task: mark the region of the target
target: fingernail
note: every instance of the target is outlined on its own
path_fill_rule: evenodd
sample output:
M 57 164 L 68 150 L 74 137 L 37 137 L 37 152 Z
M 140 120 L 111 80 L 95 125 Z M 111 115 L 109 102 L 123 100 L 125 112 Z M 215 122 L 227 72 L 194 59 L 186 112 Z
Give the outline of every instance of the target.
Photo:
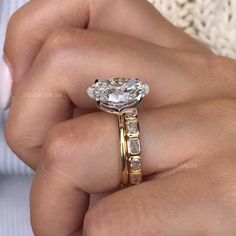
M 12 86 L 12 78 L 11 73 L 9 67 L 3 58 L 2 60 L 1 58 L 0 65 L 0 109 L 5 110 L 8 108 L 9 108 L 11 96 Z

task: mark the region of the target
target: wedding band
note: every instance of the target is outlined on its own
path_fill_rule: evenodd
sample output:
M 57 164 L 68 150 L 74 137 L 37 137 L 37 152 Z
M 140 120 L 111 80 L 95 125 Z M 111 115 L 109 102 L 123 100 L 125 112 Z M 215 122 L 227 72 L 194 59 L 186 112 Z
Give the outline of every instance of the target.
M 121 158 L 122 167 L 121 184 L 123 186 L 131 185 L 140 183 L 142 181 L 141 158 L 140 154 L 141 152 L 141 144 L 139 136 L 139 126 L 137 116 L 137 110 L 138 109 L 134 108 L 121 114 L 118 114 L 118 120 L 120 131 Z
M 118 121 L 120 143 L 121 165 L 121 186 L 124 187 L 131 185 L 142 183 L 141 146 L 140 135 L 138 116 L 137 108 L 141 101 L 143 97 L 149 93 L 149 86 L 136 78 L 111 78 L 113 79 L 101 80 L 96 80 L 94 84 L 88 88 L 87 92 L 90 97 L 96 100 L 98 108 L 106 112 L 112 113 L 117 115 Z

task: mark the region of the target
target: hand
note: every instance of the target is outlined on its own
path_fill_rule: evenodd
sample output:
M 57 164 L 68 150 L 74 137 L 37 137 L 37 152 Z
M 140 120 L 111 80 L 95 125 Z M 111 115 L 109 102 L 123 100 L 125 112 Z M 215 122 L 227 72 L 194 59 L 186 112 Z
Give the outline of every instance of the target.
M 21 85 L 34 88 L 19 89 L 14 99 L 17 103 L 22 105 L 15 110 L 12 106 L 7 133 L 8 142 L 17 155 L 30 166 L 35 169 L 40 155 L 41 147 L 48 131 L 58 123 L 71 118 L 75 106 L 79 108 L 79 113 L 85 113 L 94 108 L 93 103 L 88 98 L 85 92 L 88 85 L 98 77 L 102 78 L 120 75 L 127 76 L 139 76 L 151 82 L 153 92 L 156 101 L 152 103 L 152 97 L 145 107 L 154 107 L 183 102 L 201 97 L 219 96 L 223 93 L 228 94 L 228 89 L 224 90 L 224 80 L 216 78 L 222 67 L 226 70 L 232 70 L 234 63 L 226 59 L 213 56 L 207 48 L 170 24 L 149 4 L 142 0 L 117 1 L 114 6 L 107 8 L 108 0 L 96 3 L 90 0 L 86 5 L 84 1 L 71 1 L 71 4 L 66 4 L 62 1 L 60 6 L 65 6 L 56 11 L 52 11 L 55 7 L 55 1 L 31 1 L 16 13 L 12 18 L 9 24 L 5 47 L 6 56 L 13 66 L 15 78 L 15 89 L 24 76 L 29 81 L 34 77 L 35 85 L 30 82 Z M 78 26 L 82 27 L 86 21 L 90 30 L 76 29 L 72 23 L 68 26 L 65 22 L 71 22 L 71 10 L 79 10 Z M 205 88 L 208 83 L 204 77 L 210 78 L 212 85 L 212 92 Z M 126 17 L 121 17 L 123 8 L 127 9 Z M 59 24 L 62 14 L 64 21 L 63 28 Z M 230 83 L 231 77 L 227 75 L 226 83 Z M 83 13 L 90 9 L 90 17 Z M 215 67 L 210 69 L 208 65 L 219 67 L 215 73 Z M 101 16 L 110 16 L 109 21 Z M 198 75 L 201 70 L 205 70 L 204 74 Z M 35 112 L 32 112 L 31 106 L 35 106 Z M 134 36 L 138 40 L 124 35 Z M 68 85 L 66 89 L 63 84 L 66 82 Z M 45 26 L 45 18 L 49 23 Z M 71 90 L 69 95 L 65 89 Z M 232 89 L 231 83 L 227 88 Z M 117 33 L 106 32 L 110 30 Z M 27 100 L 31 105 L 26 105 Z M 31 15 L 35 16 L 33 21 Z M 138 19 L 142 19 L 139 24 Z M 192 61 L 190 67 L 190 57 Z
M 163 32 L 159 31 L 162 36 L 153 33 L 154 26 L 147 34 L 147 28 L 142 28 L 141 40 L 128 37 L 132 36 L 139 37 L 134 34 L 128 36 L 112 33 L 92 30 L 88 31 L 68 28 L 60 29 L 50 34 L 40 50 L 38 49 L 36 58 L 25 80 L 16 92 L 16 97 L 12 105 L 7 131 L 8 142 L 14 151 L 29 165 L 36 168 L 38 161 L 42 162 L 43 168 L 39 167 L 37 172 L 46 174 L 40 174 L 36 181 L 36 193 L 41 186 L 37 181 L 42 182 L 46 192 L 38 200 L 33 193 L 34 201 L 41 206 L 37 213 L 40 217 L 39 210 L 44 209 L 42 205 L 49 206 L 54 203 L 48 202 L 47 194 L 51 191 L 52 187 L 47 188 L 44 183 L 45 175 L 49 177 L 46 184 L 50 185 L 52 179 L 62 179 L 58 173 L 62 173 L 66 180 L 71 175 L 71 181 L 76 181 L 72 174 L 68 175 L 59 163 L 74 165 L 63 161 L 67 156 L 68 149 L 67 145 L 61 146 L 68 137 L 64 127 L 69 123 L 60 123 L 73 117 L 73 107 L 79 107 L 81 113 L 94 111 L 94 105 L 87 97 L 85 92 L 87 87 L 97 77 L 105 78 L 119 75 L 132 76 L 136 75 L 151 85 L 151 92 L 149 99 L 145 99 L 144 108 L 158 108 L 162 106 L 188 102 L 199 99 L 223 97 L 234 98 L 235 94 L 234 87 L 235 61 L 215 56 L 203 46 L 168 24 Z M 62 185 L 63 196 L 69 195 L 66 203 L 55 209 L 50 207 L 51 212 L 45 211 L 45 222 L 39 221 L 38 216 L 33 213 L 34 228 L 38 235 L 58 235 L 74 231 L 78 232 L 77 228 L 81 229 L 83 218 L 87 208 L 88 192 L 104 192 L 115 188 L 118 183 L 119 168 L 114 165 L 112 173 L 115 177 L 110 179 L 111 183 L 107 183 L 107 176 L 98 177 L 100 171 L 104 174 L 103 169 L 91 172 L 98 174 L 91 179 L 100 182 L 105 178 L 106 182 L 102 190 L 89 189 L 88 172 L 84 173 L 85 178 L 80 177 L 79 190 L 76 196 L 76 206 L 73 200 L 75 195 L 71 193 L 71 186 L 63 179 L 64 187 L 68 186 L 68 194 L 66 194 Z M 91 146 L 93 139 L 89 135 L 91 126 L 88 131 L 83 129 L 92 116 L 92 123 L 96 124 L 97 117 L 93 114 L 81 116 L 75 120 L 80 132 L 88 135 L 88 141 L 78 137 L 75 152 L 82 153 L 78 159 L 83 162 L 79 162 L 77 168 L 83 164 L 83 171 L 90 170 L 90 163 L 85 162 L 91 160 L 80 158 L 89 154 L 83 153 L 86 146 Z M 164 161 L 164 167 L 160 168 L 161 159 L 156 159 L 152 152 L 148 153 L 143 154 L 147 160 L 147 164 L 144 163 L 145 175 L 169 171 Z M 189 160 L 189 155 L 172 155 L 171 168 L 175 170 L 178 165 Z M 160 16 L 156 13 L 145 15 L 155 27 L 162 22 Z M 45 224 L 50 222 L 49 217 L 62 215 L 53 226 Z M 71 203 L 70 209 L 76 209 L 64 217 L 68 198 Z M 152 146 L 156 146 L 157 139 L 153 132 L 153 142 Z M 104 131 L 100 138 L 105 141 L 106 136 Z M 147 35 L 155 35 L 155 38 L 147 39 Z M 119 158 L 115 157 L 114 164 L 118 164 Z M 112 153 L 118 145 L 116 139 Z M 52 199 L 61 199 L 61 194 Z M 141 139 L 145 146 L 145 136 Z M 82 168 L 74 170 L 82 173 Z M 154 115 L 152 123 L 157 122 Z M 145 165 L 150 166 L 150 170 L 145 168 Z M 93 158 L 97 153 L 90 154 Z M 150 129 L 146 135 L 150 136 Z M 155 150 L 148 146 L 148 150 Z M 143 122 L 141 113 L 140 122 Z M 95 181 L 91 184 L 96 187 Z M 46 227 L 41 227 L 43 222 Z M 151 14 L 154 18 L 148 18 Z
M 113 116 L 106 113 L 92 113 L 60 124 L 52 131 L 45 142 L 41 163 L 37 171 L 31 195 L 31 212 L 33 228 L 36 236 L 55 235 L 59 236 L 70 235 L 97 236 L 164 235 L 173 236 L 208 235 L 231 236 L 235 235 L 236 200 L 236 190 L 235 186 L 236 178 L 235 141 L 236 135 L 236 104 L 234 100 L 221 99 L 217 100 L 172 106 L 163 108 L 140 112 L 139 118 L 141 127 L 143 171 L 146 182 L 112 194 L 102 199 L 88 210 L 89 193 L 101 194 L 116 190 L 119 185 L 120 176 L 117 123 Z
M 74 108 L 79 109 L 79 113 L 87 113 L 96 110 L 94 103 L 87 95 L 86 91 L 89 85 L 93 83 L 95 78 L 107 78 L 117 76 L 131 77 L 135 76 L 139 77 L 151 87 L 150 95 L 144 101 L 142 108 L 158 108 L 164 106 L 204 99 L 225 97 L 230 98 L 235 98 L 235 76 L 236 72 L 235 61 L 208 53 L 199 53 L 175 49 L 166 48 L 140 40 L 117 34 L 106 32 L 81 30 L 69 28 L 53 34 L 48 40 L 41 50 L 25 80 L 16 92 L 9 116 L 6 135 L 10 146 L 23 161 L 35 169 L 41 154 L 41 148 L 49 131 L 58 124 L 73 117 Z
M 53 0 L 49 1 L 45 0 L 34 0 L 27 3 L 12 16 L 8 26 L 6 40 L 4 49 L 5 53 L 5 58 L 10 66 L 12 71 L 14 82 L 14 92 L 21 81 L 25 78 L 40 50 L 47 41 L 51 34 L 55 37 L 60 37 L 61 28 L 79 28 L 83 29 L 107 31 L 124 34 L 130 36 L 136 37 L 152 43 L 167 47 L 184 49 L 194 51 L 208 51 L 208 49 L 195 40 L 172 25 L 157 11 L 147 1 L 141 0 L 119 0 L 115 1 L 109 0 L 78 0 Z

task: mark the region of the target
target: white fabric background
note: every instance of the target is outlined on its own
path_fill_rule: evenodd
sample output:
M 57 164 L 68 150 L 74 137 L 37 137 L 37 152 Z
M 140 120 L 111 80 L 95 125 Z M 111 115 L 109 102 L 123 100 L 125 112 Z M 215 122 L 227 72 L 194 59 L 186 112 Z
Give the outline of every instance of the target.
M 209 45 L 216 53 L 228 56 L 232 58 L 236 58 L 236 0 L 149 0 L 173 23 L 180 27 L 188 33 Z M 32 236 L 33 234 L 31 230 L 29 216 L 29 193 L 33 175 L 32 171 L 18 160 L 7 147 L 3 134 L 4 126 L 7 114 L 6 112 L 0 112 L 0 236 Z M 2 50 L 7 22 L 11 14 L 19 7 L 27 1 L 25 0 L 0 0 L 0 55 Z
M 148 0 L 152 3 L 161 11 L 163 15 L 167 17 L 172 23 L 183 29 L 194 37 L 205 43 L 209 46 L 218 54 L 230 57 L 236 59 L 236 0 Z

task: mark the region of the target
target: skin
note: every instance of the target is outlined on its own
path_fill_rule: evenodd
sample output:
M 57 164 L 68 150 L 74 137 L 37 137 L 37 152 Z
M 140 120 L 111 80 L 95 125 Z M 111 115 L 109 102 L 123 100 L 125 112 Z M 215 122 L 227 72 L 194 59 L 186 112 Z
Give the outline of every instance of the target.
M 208 49 L 192 38 L 171 24 L 157 11 L 148 2 L 141 0 L 119 0 L 115 2 L 110 0 L 104 0 L 100 1 L 92 0 L 70 0 L 66 1 L 60 0 L 34 0 L 29 2 L 13 15 L 10 20 L 7 32 L 5 45 L 4 49 L 6 58 L 12 69 L 15 87 L 17 87 L 18 83 L 25 77 L 38 53 L 53 31 L 60 31 L 61 28 L 66 28 L 70 27 L 101 30 L 118 33 L 135 37 L 165 47 L 182 49 L 194 51 L 209 51 Z
M 177 29 L 165 20 L 151 5 L 141 0 L 100 1 L 63 1 L 55 5 L 55 1 L 34 0 L 28 3 L 13 16 L 9 24 L 5 47 L 5 55 L 13 69 L 15 98 L 12 104 L 6 130 L 6 137 L 11 148 L 23 161 L 36 170 L 36 174 L 31 195 L 31 213 L 33 230 L 36 236 L 52 236 L 81 235 L 85 236 L 128 235 L 145 235 L 234 235 L 236 213 L 235 164 L 235 138 L 236 120 L 235 87 L 236 61 L 214 55 L 204 46 Z M 139 117 L 142 143 L 143 171 L 146 181 L 140 185 L 119 191 L 120 170 L 117 122 L 115 116 L 102 112 L 97 112 L 94 102 L 86 95 L 86 88 L 97 78 L 108 78 L 114 76 L 139 77 L 150 85 L 151 92 L 144 100 L 139 110 Z M 90 194 L 106 195 L 88 210 Z

